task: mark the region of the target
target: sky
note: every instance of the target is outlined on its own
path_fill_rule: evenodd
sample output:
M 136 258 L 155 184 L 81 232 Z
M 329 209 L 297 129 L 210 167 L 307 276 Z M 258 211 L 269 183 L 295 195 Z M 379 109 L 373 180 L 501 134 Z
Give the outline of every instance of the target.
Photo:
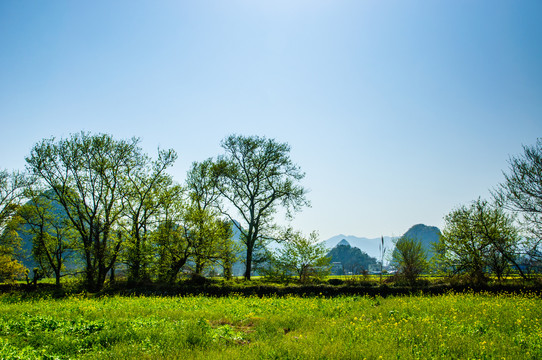
M 491 190 L 501 182 L 511 156 L 521 155 L 524 145 L 533 145 L 542 134 L 542 6 L 540 0 L 506 1 L 352 0 L 196 1 L 0 1 L 0 169 L 25 169 L 25 158 L 36 143 L 45 138 L 64 138 L 81 131 L 110 134 L 119 139 L 138 137 L 145 152 L 154 157 L 158 149 L 174 148 L 180 157 L 170 172 L 181 184 L 191 163 L 222 154 L 220 142 L 230 134 L 265 136 L 291 145 L 291 158 L 306 174 L 301 184 L 308 189 L 311 206 L 298 213 L 290 225 L 304 232 L 318 231 L 322 240 L 340 234 L 368 237 L 400 236 L 418 222 L 443 228 L 445 214 L 480 197 L 489 199 Z

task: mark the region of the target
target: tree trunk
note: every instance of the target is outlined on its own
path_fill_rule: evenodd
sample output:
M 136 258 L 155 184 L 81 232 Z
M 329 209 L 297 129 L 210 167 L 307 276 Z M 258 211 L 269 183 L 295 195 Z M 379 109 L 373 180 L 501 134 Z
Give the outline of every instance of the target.
M 248 242 L 247 245 L 247 254 L 246 263 L 245 276 L 245 280 L 251 281 L 251 271 L 253 252 L 253 246 L 249 246 Z
M 113 265 L 110 270 L 110 283 L 116 282 L 115 281 L 115 268 Z
M 223 261 L 223 273 L 224 277 L 226 280 L 230 280 L 232 277 L 232 265 L 229 257 L 226 257 Z
M 55 283 L 56 287 L 60 287 L 60 280 L 61 276 L 60 271 L 60 267 L 56 269 L 54 269 L 55 275 Z
M 187 259 L 181 259 L 173 263 L 168 271 L 167 276 L 166 278 L 168 283 L 174 283 L 180 270 L 185 264 Z

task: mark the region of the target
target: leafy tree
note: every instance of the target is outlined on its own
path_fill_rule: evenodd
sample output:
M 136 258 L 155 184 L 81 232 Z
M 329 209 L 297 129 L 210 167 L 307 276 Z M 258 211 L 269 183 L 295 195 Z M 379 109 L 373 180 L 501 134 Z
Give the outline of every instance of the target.
M 526 230 L 530 233 L 531 237 L 528 246 L 528 255 L 538 259 L 542 259 L 542 252 L 540 248 L 542 241 L 542 138 L 538 138 L 536 144 L 532 146 L 523 146 L 524 153 L 520 156 L 512 157 L 509 160 L 509 166 L 508 173 L 504 173 L 505 181 L 499 185 L 497 189 L 493 191 L 493 195 L 497 202 L 506 208 L 522 215 L 523 223 Z
M 418 277 L 428 268 L 427 259 L 426 261 L 427 255 L 422 246 L 422 243 L 418 240 L 406 237 L 402 237 L 395 241 L 395 248 L 392 254 L 392 259 L 391 263 L 397 270 L 397 275 L 401 278 L 407 281 L 411 285 L 415 284 Z
M 456 273 L 468 274 L 472 280 L 479 283 L 487 280 L 484 273 L 487 267 L 499 276 L 503 274 L 502 261 L 497 261 L 495 255 L 505 260 L 506 267 L 513 265 L 521 276 L 525 277 L 516 261 L 520 239 L 518 232 L 513 223 L 513 218 L 506 214 L 501 207 L 491 205 L 486 201 L 479 199 L 468 206 L 463 206 L 453 211 L 445 217 L 446 225 L 437 247 L 438 261 L 441 266 Z
M 23 277 L 28 271 L 25 266 L 13 257 L 10 250 L 0 246 L 0 282 L 12 282 L 19 278 Z
M 173 283 L 176 280 L 181 269 L 185 266 L 192 254 L 193 248 L 187 233 L 188 229 L 183 226 L 183 213 L 182 202 L 183 190 L 181 186 L 175 184 L 171 184 L 164 190 L 160 200 L 160 211 L 157 228 L 152 232 L 151 237 L 155 253 L 154 257 L 155 259 L 154 270 L 157 276 L 160 281 Z
M 126 244 L 126 262 L 128 266 L 128 276 L 131 281 L 141 281 L 149 276 L 148 269 L 151 258 L 151 246 L 148 240 L 148 235 L 152 228 L 153 218 L 158 214 L 160 207 L 160 198 L 164 189 L 171 185 L 172 181 L 171 176 L 164 172 L 177 160 L 177 154 L 172 149 L 165 151 L 159 151 L 157 160 L 150 159 L 146 154 L 136 153 L 137 158 L 133 158 L 133 167 L 127 169 L 123 202 L 130 235 Z
M 272 139 L 254 136 L 248 137 L 235 135 L 231 135 L 222 142 L 222 146 L 225 151 L 224 155 L 218 157 L 214 169 L 218 191 L 227 202 L 227 206 L 221 206 L 222 212 L 227 215 L 241 233 L 241 239 L 246 247 L 246 262 L 245 279 L 250 280 L 253 262 L 254 248 L 268 239 L 273 228 L 273 218 L 279 206 L 286 210 L 286 215 L 290 217 L 308 203 L 305 196 L 307 191 L 298 183 L 304 176 L 297 165 L 293 164 L 289 156 L 290 148 L 287 143 L 279 143 Z M 240 217 L 240 222 L 233 221 L 236 217 Z
M 218 254 L 218 261 L 222 266 L 224 279 L 225 278 L 228 280 L 232 278 L 232 273 L 233 265 L 238 258 L 238 254 L 241 249 L 238 243 L 234 242 L 232 238 L 233 234 L 233 228 L 231 222 L 227 221 L 223 221 L 223 226 L 227 233 L 224 238 L 225 240 L 220 243 Z
M 17 216 L 17 212 L 24 198 L 24 191 L 31 183 L 31 179 L 21 172 L 9 172 L 5 170 L 0 170 L 0 281 L 11 281 L 25 274 L 27 270 L 20 262 L 17 258 L 20 257 L 21 240 L 16 231 L 19 225 L 21 219 Z
M 30 172 L 40 180 L 43 187 L 53 189 L 55 197 L 62 206 L 71 224 L 79 234 L 81 242 L 80 247 L 85 263 L 85 277 L 87 288 L 92 291 L 98 290 L 103 286 L 107 274 L 113 267 L 119 254 L 123 240 L 118 231 L 118 221 L 124 213 L 123 190 L 127 188 L 127 173 L 135 166 L 134 162 L 139 156 L 141 150 L 138 146 L 139 139 L 123 140 L 115 140 L 112 136 L 104 134 L 93 135 L 81 133 L 58 141 L 53 138 L 43 140 L 34 146 L 26 160 Z
M 220 213 L 217 207 L 219 194 L 213 174 L 213 163 L 210 158 L 200 163 L 194 162 L 188 173 L 186 183 L 186 188 L 188 197 L 185 208 L 184 217 L 184 225 L 190 230 L 188 231 L 192 243 L 196 274 L 202 275 L 205 266 L 210 262 L 214 261 L 225 260 L 226 267 L 231 266 L 226 264 L 232 261 L 224 258 L 227 253 L 226 249 L 231 247 L 231 223 L 223 221 L 220 217 Z
M 19 216 L 14 215 L 4 227 L 0 235 L 0 282 L 5 281 L 10 282 L 28 273 L 28 269 L 23 265 L 21 261 L 24 257 L 21 247 L 21 239 L 17 231 L 20 227 L 21 219 Z
M 40 273 L 47 274 L 53 273 L 56 281 L 56 285 L 60 287 L 60 281 L 68 256 L 73 255 L 72 251 L 75 247 L 77 235 L 64 213 L 59 203 L 53 200 L 54 196 L 50 190 L 49 194 L 32 194 L 29 189 L 29 194 L 31 194 L 31 200 L 21 207 L 19 212 L 20 216 L 23 220 L 21 225 L 25 232 L 32 236 L 32 254 L 35 260 L 40 265 Z M 34 274 L 35 278 L 38 274 Z
M 314 231 L 307 237 L 303 236 L 300 232 L 288 232 L 282 248 L 279 248 L 272 257 L 272 264 L 279 272 L 282 271 L 288 274 L 292 273 L 299 277 L 300 282 L 307 282 L 310 278 L 315 277 L 319 278 L 328 274 L 330 269 L 330 259 L 327 255 L 327 250 L 323 243 L 318 243 L 318 234 Z

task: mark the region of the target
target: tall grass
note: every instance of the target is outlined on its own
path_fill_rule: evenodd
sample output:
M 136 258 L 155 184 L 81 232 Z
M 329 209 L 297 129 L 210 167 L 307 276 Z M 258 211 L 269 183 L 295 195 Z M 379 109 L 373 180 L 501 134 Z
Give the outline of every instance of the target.
M 314 298 L 286 297 L 247 297 L 235 296 L 216 298 L 199 296 L 187 297 L 112 297 L 90 298 L 81 294 L 62 299 L 23 299 L 17 294 L 0 295 L 0 358 L 13 359 L 57 358 L 108 359 L 365 359 L 431 359 L 435 358 L 478 359 L 542 359 L 542 299 L 528 293 L 516 295 L 462 294 L 451 293 L 443 296 L 414 296 L 379 298 L 362 297 Z

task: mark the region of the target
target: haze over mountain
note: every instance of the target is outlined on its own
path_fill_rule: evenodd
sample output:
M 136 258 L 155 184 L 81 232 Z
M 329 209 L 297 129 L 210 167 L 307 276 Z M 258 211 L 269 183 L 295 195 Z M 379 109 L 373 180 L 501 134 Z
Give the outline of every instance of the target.
M 373 238 L 359 237 L 352 235 L 345 235 L 342 234 L 331 237 L 323 242 L 328 249 L 332 249 L 343 240 L 346 240 L 352 247 L 356 247 L 370 256 L 380 260 L 381 255 L 380 252 L 381 238 Z M 421 241 L 423 248 L 431 254 L 432 244 L 439 241 L 440 231 L 437 227 L 424 225 L 425 224 L 418 224 L 413 226 L 405 232 L 403 236 L 413 238 Z M 383 236 L 385 252 L 384 263 L 387 263 L 386 255 L 391 254 L 395 246 L 393 240 L 399 237 Z
M 439 237 L 441 236 L 441 232 L 439 228 L 432 226 L 427 226 L 422 224 L 418 224 L 411 227 L 403 236 L 409 238 L 420 241 L 423 249 L 427 252 L 428 259 L 432 257 L 434 253 L 433 249 L 433 245 L 439 241 Z
M 381 257 L 380 252 L 381 238 L 371 238 L 359 237 L 352 235 L 346 235 L 340 234 L 323 241 L 326 247 L 331 250 L 343 240 L 347 241 L 350 246 L 357 248 L 366 253 L 370 256 L 380 260 Z M 384 236 L 384 248 L 386 249 L 386 253 L 388 253 L 390 248 L 391 249 L 395 248 L 392 241 L 395 238 L 388 236 Z

